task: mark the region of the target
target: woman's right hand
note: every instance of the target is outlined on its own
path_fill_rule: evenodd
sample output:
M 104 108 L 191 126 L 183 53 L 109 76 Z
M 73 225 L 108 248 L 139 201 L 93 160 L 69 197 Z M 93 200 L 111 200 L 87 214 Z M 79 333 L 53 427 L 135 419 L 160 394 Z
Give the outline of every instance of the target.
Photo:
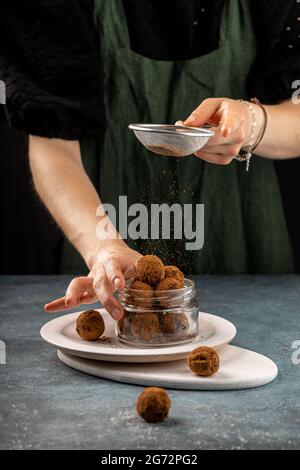
M 96 253 L 91 263 L 91 271 L 87 277 L 78 277 L 73 279 L 69 285 L 64 297 L 55 300 L 45 305 L 46 312 L 50 312 L 65 311 L 83 304 L 90 304 L 99 301 L 115 320 L 121 319 L 123 315 L 122 307 L 114 296 L 114 292 L 124 287 L 126 279 L 134 277 L 137 261 L 142 255 L 131 249 L 121 240 L 116 240 L 112 241 L 104 241 L 101 247 Z

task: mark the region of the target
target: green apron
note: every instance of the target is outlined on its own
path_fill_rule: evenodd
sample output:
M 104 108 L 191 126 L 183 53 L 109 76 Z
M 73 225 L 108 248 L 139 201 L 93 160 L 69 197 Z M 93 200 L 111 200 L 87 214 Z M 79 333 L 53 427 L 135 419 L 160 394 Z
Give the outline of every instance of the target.
M 294 268 L 292 252 L 283 211 L 281 197 L 273 161 L 254 156 L 249 173 L 245 173 L 245 165 L 236 161 L 225 167 L 206 163 L 192 156 L 180 159 L 156 156 L 145 149 L 128 129 L 128 124 L 135 122 L 148 123 L 173 123 L 187 116 L 203 99 L 211 97 L 248 98 L 245 83 L 256 53 L 255 39 L 251 22 L 250 0 L 226 0 L 222 18 L 219 48 L 209 54 L 187 61 L 158 61 L 141 56 L 131 50 L 126 18 L 121 0 L 95 0 L 95 14 L 99 32 L 104 73 L 105 106 L 106 110 L 106 129 L 101 143 L 82 141 L 82 152 L 84 163 L 99 192 L 102 202 L 112 204 L 118 209 L 119 195 L 128 196 L 128 205 L 142 203 L 150 209 L 150 204 L 174 203 L 195 205 L 201 203 L 205 205 L 205 240 L 203 248 L 197 251 L 186 251 L 186 240 L 128 240 L 129 245 L 144 253 L 155 253 L 162 257 L 165 262 L 178 265 L 187 273 L 273 273 L 292 272 Z M 63 260 L 63 272 L 81 273 L 84 268 L 79 256 L 66 245 Z

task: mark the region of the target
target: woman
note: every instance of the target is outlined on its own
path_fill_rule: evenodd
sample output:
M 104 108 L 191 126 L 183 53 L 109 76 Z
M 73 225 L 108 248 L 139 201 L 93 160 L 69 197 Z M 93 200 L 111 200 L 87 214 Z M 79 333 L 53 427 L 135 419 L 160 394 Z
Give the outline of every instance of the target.
M 113 295 L 134 272 L 134 264 L 140 255 L 119 238 L 112 239 L 103 233 L 101 242 L 96 234 L 97 219 L 96 212 L 100 199 L 84 169 L 81 156 L 99 191 L 102 201 L 117 205 L 119 195 L 127 195 L 129 204 L 140 203 L 204 203 L 206 216 L 204 249 L 192 254 L 185 251 L 183 241 L 152 240 L 147 243 L 134 243 L 132 247 L 161 254 L 165 261 L 178 264 L 187 272 L 224 273 L 253 272 L 292 272 L 295 266 L 283 211 L 280 191 L 273 163 L 270 158 L 290 158 L 299 155 L 299 108 L 290 101 L 292 83 L 299 72 L 299 41 L 287 41 L 285 54 L 281 51 L 287 33 L 299 27 L 298 16 L 299 2 L 286 2 L 275 10 L 281 20 L 274 18 L 268 23 L 270 2 L 254 2 L 233 0 L 209 2 L 172 2 L 173 18 L 181 35 L 177 40 L 168 24 L 169 16 L 164 15 L 158 2 L 111 1 L 95 0 L 95 16 L 99 37 L 94 37 L 90 2 L 85 2 L 83 21 L 80 1 L 60 22 L 61 30 L 50 43 L 62 62 L 70 51 L 67 64 L 56 71 L 57 61 L 49 56 L 49 42 L 40 33 L 38 51 L 30 60 L 30 80 L 25 82 L 39 105 L 14 95 L 8 84 L 9 106 L 13 124 L 26 128 L 30 134 L 30 162 L 37 191 L 58 223 L 82 256 L 90 270 L 88 277 L 78 278 L 71 282 L 65 297 L 51 304 L 48 309 L 65 309 L 98 298 L 115 319 L 123 315 Z M 185 159 L 160 158 L 150 155 L 126 132 L 129 122 L 174 122 L 184 119 L 199 101 L 200 106 L 183 124 L 200 126 L 207 122 L 213 124 L 216 134 L 196 156 Z M 34 46 L 32 50 L 36 51 L 36 34 L 49 29 L 49 18 L 45 11 L 54 15 L 69 7 L 68 1 L 59 3 L 49 1 L 38 7 L 33 18 Z M 241 149 L 256 146 L 256 154 L 265 158 L 255 158 L 249 172 L 245 173 L 243 165 L 233 160 Z M 141 17 L 160 28 L 152 36 L 166 46 L 164 55 L 150 34 L 140 47 Z M 236 101 L 240 99 L 248 100 L 255 95 L 265 103 L 284 102 L 266 107 L 268 122 L 264 133 L 265 113 L 259 105 Z M 25 13 L 10 6 L 7 15 L 18 30 Z M 17 74 L 6 53 L 4 67 L 6 81 Z M 49 68 L 38 76 L 42 50 Z M 85 135 L 100 134 L 100 125 L 102 137 L 96 141 L 81 139 Z M 208 17 L 201 18 L 210 4 L 215 4 Z M 94 44 L 100 45 L 100 59 L 96 67 L 96 48 Z M 170 33 L 176 45 L 172 51 L 167 38 Z M 74 89 L 73 76 L 77 77 L 82 89 Z M 63 262 L 65 266 L 71 262 L 66 249 Z M 292 27 L 285 22 L 291 14 L 294 18 Z M 137 16 L 133 12 L 134 5 L 141 10 Z M 182 33 L 187 16 L 190 22 Z M 88 77 L 88 87 L 80 82 Z M 77 34 L 68 36 L 74 26 Z M 274 38 L 274 31 L 279 37 L 279 45 Z M 38 122 L 42 115 L 47 124 Z M 101 81 L 103 94 L 97 90 Z M 67 32 L 66 39 L 62 38 L 63 29 Z M 45 99 L 44 86 L 48 92 Z

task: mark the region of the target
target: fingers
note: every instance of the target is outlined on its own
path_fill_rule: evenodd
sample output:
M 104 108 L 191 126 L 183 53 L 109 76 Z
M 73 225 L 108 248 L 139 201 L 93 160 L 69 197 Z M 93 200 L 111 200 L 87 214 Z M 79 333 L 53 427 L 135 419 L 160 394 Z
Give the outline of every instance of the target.
M 202 102 L 191 114 L 184 122 L 184 125 L 194 127 L 200 127 L 207 123 L 211 121 L 218 109 L 220 105 L 222 100 L 217 98 L 210 98 L 212 99 L 207 99 Z
M 90 304 L 98 301 L 93 288 L 93 280 L 85 277 L 79 277 L 72 280 L 66 292 L 66 295 L 49 303 L 44 306 L 45 311 L 49 313 L 52 312 L 65 311 L 80 305 L 83 304 Z
M 124 274 L 125 279 L 135 278 L 137 269 L 137 265 L 138 259 L 143 255 L 141 255 L 137 258 L 136 258 L 135 262 L 134 262 L 127 266 L 125 271 Z
M 228 137 L 237 131 L 243 124 L 243 120 L 240 113 L 235 110 L 236 106 L 235 101 L 234 104 L 230 101 L 223 101 L 221 108 L 221 117 L 219 125 L 221 131 L 221 135 L 225 138 Z
M 56 312 L 66 310 L 68 309 L 65 304 L 65 297 L 61 297 L 61 298 L 55 300 L 49 303 L 44 306 L 44 310 L 49 313 L 52 312 Z
M 82 305 L 86 305 L 96 303 L 98 299 L 95 295 L 92 297 L 86 292 L 79 298 L 77 303 L 73 306 L 72 307 L 66 306 L 65 301 L 65 297 L 62 297 L 51 302 L 47 304 L 45 304 L 44 309 L 47 313 L 53 313 L 63 311 L 67 311 L 71 309 L 72 308 Z
M 198 158 L 209 163 L 221 165 L 229 165 L 235 157 L 236 156 L 227 156 L 227 157 L 221 154 L 216 154 L 205 152 L 200 152 L 202 151 L 198 152 L 197 153 L 197 158 Z
M 77 305 L 78 305 L 80 298 L 86 291 L 91 291 L 93 288 L 93 284 L 92 280 L 86 277 L 78 277 L 74 279 L 73 279 L 69 285 L 67 291 L 66 290 L 65 301 L 66 307 L 71 308 L 72 308 Z
M 121 289 L 121 288 L 125 286 L 125 282 L 124 278 L 119 261 L 116 258 L 113 254 L 109 256 L 104 265 L 104 267 L 107 277 L 110 281 L 115 290 Z
M 225 139 L 218 136 L 214 142 L 209 142 L 201 149 L 194 154 L 196 157 L 209 162 L 210 163 L 214 163 L 224 165 L 230 164 L 235 157 L 235 156 L 239 154 L 241 147 L 241 141 L 237 136 L 235 142 L 231 143 L 231 141 L 227 142 L 224 142 Z
M 191 114 L 184 122 L 183 124 L 187 126 L 200 127 L 207 123 L 211 123 L 218 128 L 220 137 L 227 138 L 233 134 L 245 124 L 245 111 L 241 106 L 241 104 L 233 100 L 220 98 L 211 98 L 203 101 Z M 180 120 L 177 124 L 181 124 Z
M 207 145 L 195 153 L 196 156 L 200 156 L 200 158 L 203 153 L 208 153 L 218 155 L 225 157 L 233 157 L 237 155 L 240 152 L 241 146 L 240 144 L 224 144 L 222 145 Z
M 245 140 L 245 133 L 244 128 L 234 117 L 231 121 L 227 121 L 233 130 L 229 137 L 224 137 L 221 132 L 221 128 L 213 128 L 215 135 L 211 138 L 209 140 L 205 146 L 195 153 L 195 156 L 208 162 L 213 163 L 225 165 L 230 163 L 235 156 L 239 153 Z
M 111 315 L 115 320 L 121 319 L 123 315 L 122 309 L 119 303 L 114 297 L 114 290 L 111 282 L 108 278 L 104 268 L 101 266 L 97 268 L 94 278 L 93 287 L 95 292 L 98 298 L 104 307 Z
M 209 140 L 205 147 L 208 146 L 221 146 L 229 144 L 234 144 L 236 140 L 239 135 L 239 130 L 227 137 L 225 137 L 222 135 L 220 127 L 211 127 L 211 129 L 214 133 L 214 134 Z

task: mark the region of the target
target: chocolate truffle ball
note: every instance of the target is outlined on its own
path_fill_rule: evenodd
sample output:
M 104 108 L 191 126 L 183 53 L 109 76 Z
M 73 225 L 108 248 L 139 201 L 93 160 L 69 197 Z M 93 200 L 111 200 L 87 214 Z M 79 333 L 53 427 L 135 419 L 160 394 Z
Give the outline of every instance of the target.
M 161 315 L 161 330 L 163 334 L 181 337 L 183 335 L 188 332 L 189 324 L 187 316 L 183 313 L 166 313 Z
M 136 280 L 134 280 L 131 285 L 130 288 L 131 289 L 139 291 L 143 291 L 139 293 L 137 292 L 133 292 L 132 295 L 133 301 L 135 305 L 144 307 L 148 308 L 152 307 L 153 301 L 153 290 L 151 286 L 143 282 Z
M 103 319 L 100 313 L 94 310 L 90 310 L 83 312 L 77 317 L 76 322 L 76 330 L 79 336 L 85 340 L 90 341 L 95 341 L 104 333 L 105 327 Z
M 131 314 L 130 319 L 130 330 L 132 335 L 137 338 L 147 341 L 151 340 L 157 336 L 159 332 L 159 321 L 158 316 L 154 313 L 150 313 L 144 312 L 146 313 L 139 313 Z
M 168 277 L 164 279 L 158 283 L 155 290 L 158 291 L 164 291 L 177 289 L 181 288 L 181 284 L 177 279 Z
M 155 387 L 150 387 L 145 389 L 139 397 L 136 406 L 137 412 L 146 422 L 151 423 L 155 423 L 163 421 L 169 416 L 169 414 L 171 403 L 170 399 L 166 391 L 163 389 Z
M 165 273 L 164 266 L 162 260 L 158 257 L 154 255 L 146 255 L 139 259 L 137 263 L 136 274 L 136 279 L 147 284 L 151 286 L 155 286 L 159 282 L 165 277 Z
M 184 286 L 184 275 L 177 266 L 165 266 L 165 278 L 171 278 L 176 279 L 180 284 L 182 289 Z
M 199 347 L 193 350 L 188 357 L 187 360 L 188 365 L 192 371 L 196 374 L 200 376 L 210 376 L 214 374 L 219 370 L 219 366 L 220 362 L 217 352 L 213 349 L 204 345 L 203 347 Z
M 179 289 L 181 286 L 180 282 L 177 279 L 173 278 L 165 278 L 157 284 L 155 291 L 156 291 L 156 303 L 157 303 L 163 308 L 169 308 L 177 306 L 179 305 L 177 305 L 179 301 L 178 299 L 175 301 L 172 294 L 167 292 L 168 291 Z M 182 301 L 181 299 L 180 302 Z

